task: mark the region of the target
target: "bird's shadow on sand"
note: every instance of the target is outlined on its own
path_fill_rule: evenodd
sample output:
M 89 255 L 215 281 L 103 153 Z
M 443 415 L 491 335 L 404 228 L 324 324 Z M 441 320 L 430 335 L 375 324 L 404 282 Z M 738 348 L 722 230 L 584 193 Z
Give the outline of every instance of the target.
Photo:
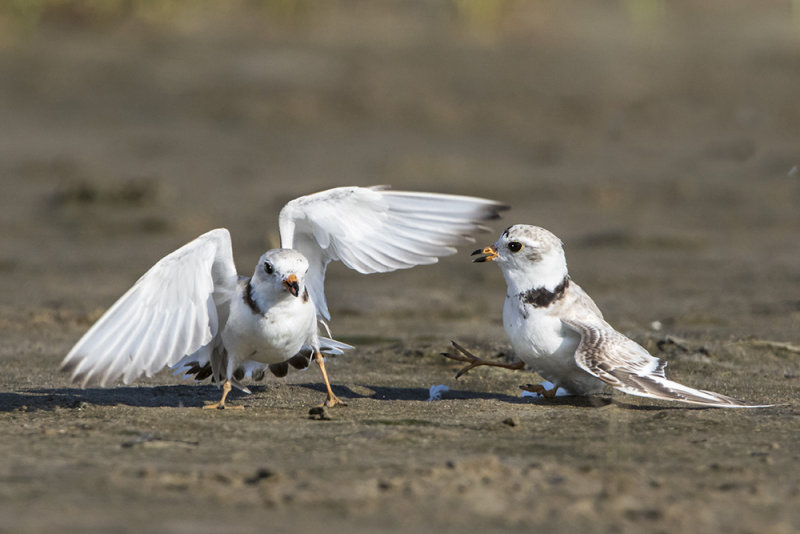
M 91 405 L 98 406 L 164 407 L 183 408 L 201 407 L 219 399 L 220 389 L 212 384 L 197 385 L 179 384 L 159 386 L 128 386 L 108 388 L 43 388 L 17 392 L 0 392 L 0 412 L 76 409 Z M 567 407 L 601 408 L 612 404 L 621 409 L 638 411 L 683 410 L 704 410 L 708 407 L 679 405 L 648 405 L 628 404 L 610 396 L 573 397 L 568 396 L 551 399 L 515 396 L 503 393 L 451 389 L 442 395 L 441 400 L 494 400 L 509 404 L 548 407 L 562 406 Z M 429 389 L 422 387 L 404 387 L 369 385 L 358 386 L 359 392 L 347 386 L 333 385 L 334 393 L 345 402 L 357 399 L 370 399 L 378 401 L 428 401 L 430 396 Z M 290 386 L 318 392 L 321 401 L 326 392 L 324 384 L 304 383 Z M 228 398 L 234 403 L 246 402 L 252 396 L 234 390 Z M 255 396 L 272 394 L 269 385 L 250 386 L 249 388 Z
M 620 409 L 633 411 L 698 410 L 706 410 L 715 408 L 706 406 L 694 406 L 683 404 L 649 404 L 643 405 L 624 402 L 620 397 L 607 394 L 584 396 L 561 396 L 553 398 L 508 395 L 510 394 L 452 389 L 442 394 L 441 400 L 495 400 L 510 404 L 538 406 L 543 407 L 560 407 L 601 408 L 612 405 Z M 429 400 L 430 393 L 428 389 L 422 388 L 393 387 L 383 386 L 363 386 L 372 390 L 374 394 L 366 395 L 357 393 L 348 387 L 332 385 L 335 394 L 342 399 L 365 398 L 388 401 L 422 401 Z M 303 387 L 324 393 L 325 389 L 323 384 L 299 384 Z
M 107 388 L 41 388 L 18 392 L 0 392 L 0 412 L 49 410 L 60 409 L 78 409 L 90 405 L 96 406 L 167 407 L 179 408 L 188 407 L 199 407 L 219 399 L 221 390 L 214 385 L 166 385 L 162 386 L 126 386 Z M 345 402 L 357 399 L 370 399 L 380 401 L 425 401 L 429 399 L 429 390 L 425 388 L 381 386 L 362 386 L 371 392 L 364 395 L 346 386 L 333 385 L 334 393 Z M 523 399 L 500 393 L 475 392 L 462 390 L 452 390 L 446 394 L 446 399 L 491 399 L 517 404 L 529 402 Z M 245 403 L 254 396 L 271 395 L 270 387 L 262 385 L 249 385 L 252 395 L 233 390 L 228 398 L 232 403 Z M 319 393 L 320 402 L 324 397 L 327 391 L 323 384 L 308 383 L 291 386 Z M 298 398 L 299 403 L 308 399 L 303 395 Z
M 104 406 L 125 405 L 135 407 L 182 407 L 201 406 L 206 401 L 218 400 L 220 395 L 218 387 L 211 385 L 169 385 L 165 386 L 121 387 L 107 388 L 47 388 L 33 389 L 21 392 L 0 392 L 0 412 L 46 410 L 52 410 L 58 408 L 76 409 L 89 405 Z
M 516 396 L 503 393 L 498 393 L 455 389 L 451 389 L 443 393 L 440 400 L 495 400 L 510 404 L 550 406 L 600 407 L 615 403 L 610 397 L 600 396 L 586 397 L 574 396 L 558 397 L 551 399 Z M 364 385 L 363 387 L 375 392 L 368 395 L 355 392 L 347 386 L 335 385 L 331 387 L 335 394 L 343 400 L 358 398 L 365 398 L 388 401 L 427 401 L 430 397 L 430 390 L 425 388 Z M 302 387 L 324 393 L 325 389 L 323 384 L 301 384 Z M 631 405 L 621 407 L 639 408 Z
M 427 401 L 430 397 L 430 390 L 423 387 L 402 387 L 371 385 L 366 384 L 358 388 L 362 390 L 370 390 L 370 394 L 359 393 L 347 386 L 337 385 L 331 385 L 334 392 L 342 401 L 357 399 L 370 399 L 382 401 Z M 519 403 L 522 399 L 501 393 L 479 392 L 452 389 L 443 395 L 441 399 L 492 399 L 512 403 Z M 324 385 L 310 383 L 308 384 L 297 384 L 301 387 L 319 392 L 323 395 L 326 391 Z

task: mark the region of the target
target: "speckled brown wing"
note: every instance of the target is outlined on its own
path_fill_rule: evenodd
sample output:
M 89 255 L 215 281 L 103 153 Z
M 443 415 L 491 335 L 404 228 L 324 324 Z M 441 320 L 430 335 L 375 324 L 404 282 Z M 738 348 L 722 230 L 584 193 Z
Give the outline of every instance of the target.
M 638 396 L 710 406 L 725 407 L 751 407 L 735 399 L 713 392 L 691 388 L 667 379 L 664 372 L 666 362 L 653 356 L 644 348 L 603 322 L 592 324 L 578 321 L 561 319 L 564 325 L 580 334 L 581 340 L 575 352 L 576 363 L 584 370 L 623 392 Z

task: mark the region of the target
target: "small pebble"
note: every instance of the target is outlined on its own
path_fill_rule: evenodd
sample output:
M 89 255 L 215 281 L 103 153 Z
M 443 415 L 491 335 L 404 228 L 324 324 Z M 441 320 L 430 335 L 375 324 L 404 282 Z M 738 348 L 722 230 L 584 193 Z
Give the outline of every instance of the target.
M 521 423 L 520 422 L 519 418 L 515 416 L 513 416 L 505 419 L 501 422 L 504 424 L 511 427 L 519 427 Z

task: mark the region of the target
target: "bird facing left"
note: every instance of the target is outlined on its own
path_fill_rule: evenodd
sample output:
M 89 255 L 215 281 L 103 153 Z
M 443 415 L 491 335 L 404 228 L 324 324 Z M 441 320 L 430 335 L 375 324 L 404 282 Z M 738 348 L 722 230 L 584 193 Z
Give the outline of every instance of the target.
M 207 232 L 161 259 L 106 311 L 67 354 L 60 368 L 82 387 L 95 383 L 106 387 L 120 378 L 126 385 L 142 375 L 150 376 L 168 366 L 178 374 L 200 381 L 209 377 L 224 389 L 220 401 L 205 408 L 225 408 L 227 396 L 233 386 L 249 393 L 243 380 L 264 378 L 266 369 L 276 376 L 286 376 L 290 366 L 305 369 L 313 358 L 320 367 L 327 392 L 324 406 L 343 404 L 332 391 L 322 355 L 338 355 L 354 347 L 319 334 L 319 325 L 330 318 L 324 291 L 325 272 L 330 261 L 339 261 L 363 274 L 392 271 L 435 262 L 456 251 L 455 246 L 474 241 L 473 235 L 483 230 L 482 221 L 496 219 L 507 206 L 491 200 L 466 196 L 390 190 L 382 186 L 366 187 L 340 187 L 301 197 L 283 206 L 278 219 L 282 248 L 269 250 L 261 256 L 251 276 L 237 275 L 229 232 L 224 227 Z

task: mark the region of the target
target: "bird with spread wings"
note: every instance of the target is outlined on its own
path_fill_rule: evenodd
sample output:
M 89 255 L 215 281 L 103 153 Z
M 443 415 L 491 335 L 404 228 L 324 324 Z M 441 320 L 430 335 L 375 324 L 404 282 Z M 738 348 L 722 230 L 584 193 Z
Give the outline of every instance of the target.
M 319 324 L 327 325 L 330 315 L 324 291 L 326 268 L 334 260 L 363 274 L 387 272 L 437 262 L 438 258 L 455 253 L 457 245 L 471 242 L 475 233 L 484 229 L 482 221 L 494 219 L 507 207 L 490 200 L 475 197 L 419 192 L 393 191 L 384 186 L 367 187 L 340 187 L 297 198 L 284 206 L 279 214 L 280 248 L 264 252 L 251 276 L 239 276 L 234 265 L 230 233 L 224 228 L 209 231 L 161 259 L 118 299 L 70 350 L 60 367 L 83 387 L 92 384 L 107 386 L 121 378 L 126 385 L 142 375 L 151 376 L 166 366 L 180 374 L 200 380 L 210 377 L 224 389 L 220 402 L 205 407 L 222 409 L 233 386 L 248 392 L 242 380 L 263 378 L 266 370 L 283 377 L 290 367 L 307 368 L 312 358 L 319 364 L 327 391 L 326 406 L 342 403 L 333 393 L 325 368 L 323 354 L 335 355 L 353 347 L 319 334 Z

